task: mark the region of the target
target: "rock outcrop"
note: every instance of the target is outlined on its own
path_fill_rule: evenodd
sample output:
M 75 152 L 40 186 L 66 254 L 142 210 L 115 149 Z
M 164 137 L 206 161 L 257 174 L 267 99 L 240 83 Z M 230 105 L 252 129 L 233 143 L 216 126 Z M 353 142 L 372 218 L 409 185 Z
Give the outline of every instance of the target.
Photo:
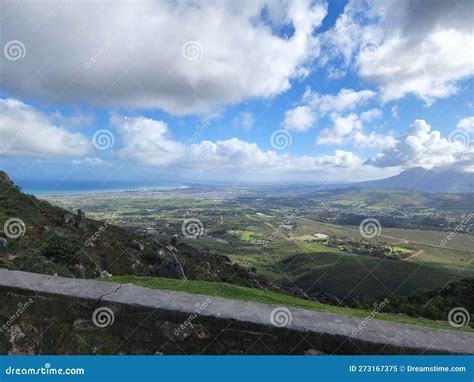
M 160 265 L 159 272 L 159 276 L 161 277 L 179 279 L 185 280 L 187 279 L 182 266 L 176 255 L 171 252 L 166 255 L 164 259 Z
M 78 209 L 77 214 L 76 220 L 75 222 L 75 226 L 82 229 L 86 227 L 86 217 L 85 213 L 82 209 Z
M 64 224 L 69 224 L 71 220 L 73 217 L 73 216 L 69 211 L 65 211 L 63 215 L 63 216 L 62 220 Z
M 13 186 L 14 183 L 12 182 L 10 178 L 4 171 L 0 171 L 0 184 L 4 184 L 9 186 Z

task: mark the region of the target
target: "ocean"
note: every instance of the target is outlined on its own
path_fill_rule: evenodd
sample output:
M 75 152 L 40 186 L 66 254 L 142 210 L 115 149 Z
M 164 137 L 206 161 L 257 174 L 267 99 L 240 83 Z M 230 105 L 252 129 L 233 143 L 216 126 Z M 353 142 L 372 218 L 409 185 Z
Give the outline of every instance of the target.
M 14 183 L 19 185 L 24 192 L 39 196 L 64 195 L 68 195 L 88 193 L 93 193 L 127 191 L 134 191 L 160 189 L 171 189 L 188 188 L 182 184 L 167 182 L 155 182 L 151 183 L 146 181 L 109 181 L 105 182 L 99 181 L 72 181 L 68 180 L 60 181 L 54 181 L 48 180 L 44 181 L 38 180 L 26 180 Z

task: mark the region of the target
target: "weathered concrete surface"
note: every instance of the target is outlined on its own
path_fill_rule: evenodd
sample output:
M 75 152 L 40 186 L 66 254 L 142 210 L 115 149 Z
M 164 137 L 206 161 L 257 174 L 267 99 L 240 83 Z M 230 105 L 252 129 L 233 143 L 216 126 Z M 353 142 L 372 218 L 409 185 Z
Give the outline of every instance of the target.
M 64 278 L 0 269 L 0 353 L 61 354 L 291 354 L 474 354 L 474 334 L 460 331 L 440 330 L 376 320 L 371 320 L 361 331 L 353 332 L 364 320 L 355 317 L 290 308 L 291 323 L 287 311 L 282 314 L 287 325 L 280 327 L 273 325 L 271 317 L 277 306 L 230 300 L 221 298 L 170 291 L 153 290 L 134 286 L 86 280 Z M 105 307 L 113 311 L 114 324 L 103 328 L 95 326 L 92 319 L 95 309 Z M 18 310 L 18 304 L 33 300 L 15 321 L 11 319 Z M 4 321 L 10 324 L 2 328 Z

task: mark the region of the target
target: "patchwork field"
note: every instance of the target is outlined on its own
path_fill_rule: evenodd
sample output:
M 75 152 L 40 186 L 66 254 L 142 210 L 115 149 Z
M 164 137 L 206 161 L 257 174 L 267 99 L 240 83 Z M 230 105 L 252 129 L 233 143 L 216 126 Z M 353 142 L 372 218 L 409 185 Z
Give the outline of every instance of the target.
M 474 276 L 474 235 L 469 232 L 457 233 L 443 247 L 442 242 L 450 232 L 449 227 L 462 217 L 456 211 L 465 198 L 458 196 L 450 197 L 445 209 L 433 207 L 441 204 L 437 195 L 409 192 L 405 190 L 367 190 L 363 192 L 345 191 L 336 195 L 326 192 L 311 196 L 267 198 L 220 198 L 214 194 L 209 198 L 192 199 L 179 197 L 164 198 L 162 194 L 157 198 L 130 195 L 110 198 L 106 195 L 90 198 L 77 196 L 54 199 L 55 204 L 72 208 L 84 208 L 92 218 L 111 219 L 114 223 L 142 230 L 152 230 L 159 237 L 178 235 L 179 239 L 194 247 L 210 249 L 214 252 L 227 255 L 235 262 L 248 267 L 255 267 L 258 273 L 277 285 L 300 288 L 307 294 L 323 294 L 334 296 L 342 302 L 373 301 L 386 296 L 406 296 L 444 286 L 450 282 Z M 348 221 L 361 222 L 364 211 L 369 215 L 371 210 L 377 210 L 383 223 L 386 216 L 410 216 L 433 219 L 447 228 L 431 227 L 404 228 L 383 225 L 380 233 L 372 239 L 362 239 L 358 225 L 336 223 L 341 215 L 349 216 Z M 198 219 L 202 225 L 202 234 L 192 240 L 182 235 L 182 224 L 187 219 Z M 390 252 L 396 259 L 374 254 L 378 252 Z M 330 245 L 335 238 L 345 245 Z M 398 211 L 393 212 L 394 206 L 399 206 Z M 315 215 L 322 218 L 316 222 Z M 383 210 L 390 205 L 390 211 Z

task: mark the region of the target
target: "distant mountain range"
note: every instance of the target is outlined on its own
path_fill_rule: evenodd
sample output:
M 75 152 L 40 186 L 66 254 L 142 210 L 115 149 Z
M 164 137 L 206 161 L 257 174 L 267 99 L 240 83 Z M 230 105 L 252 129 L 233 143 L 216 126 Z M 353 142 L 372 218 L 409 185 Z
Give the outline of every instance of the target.
M 401 188 L 418 191 L 427 192 L 465 193 L 474 191 L 474 173 L 458 172 L 452 170 L 440 169 L 427 170 L 423 168 L 415 168 L 404 171 L 396 176 L 374 181 L 368 181 L 349 184 L 351 187 L 372 188 Z M 338 185 L 336 188 L 345 188 Z
M 296 195 L 303 195 L 309 192 L 320 191 L 339 190 L 351 188 L 358 189 L 405 189 L 415 191 L 433 193 L 470 193 L 474 192 L 474 173 L 462 172 L 444 169 L 433 169 L 429 170 L 419 167 L 406 170 L 397 175 L 383 179 L 369 181 L 345 183 L 328 183 L 316 185 L 295 185 L 291 187 L 291 194 Z M 270 187 L 271 193 L 275 194 L 275 191 Z M 283 193 L 288 190 L 284 189 Z
M 358 189 L 388 189 L 390 188 L 432 193 L 470 193 L 474 192 L 474 173 L 462 172 L 444 169 L 433 169 L 429 170 L 419 167 L 406 170 L 397 175 L 388 178 L 370 181 L 346 183 L 329 183 L 314 185 L 292 185 L 290 194 L 295 195 L 303 195 L 309 192 L 320 191 L 339 190 L 351 188 Z M 273 195 L 277 193 L 272 187 L 267 187 Z M 288 188 L 282 188 L 281 193 L 287 192 Z

